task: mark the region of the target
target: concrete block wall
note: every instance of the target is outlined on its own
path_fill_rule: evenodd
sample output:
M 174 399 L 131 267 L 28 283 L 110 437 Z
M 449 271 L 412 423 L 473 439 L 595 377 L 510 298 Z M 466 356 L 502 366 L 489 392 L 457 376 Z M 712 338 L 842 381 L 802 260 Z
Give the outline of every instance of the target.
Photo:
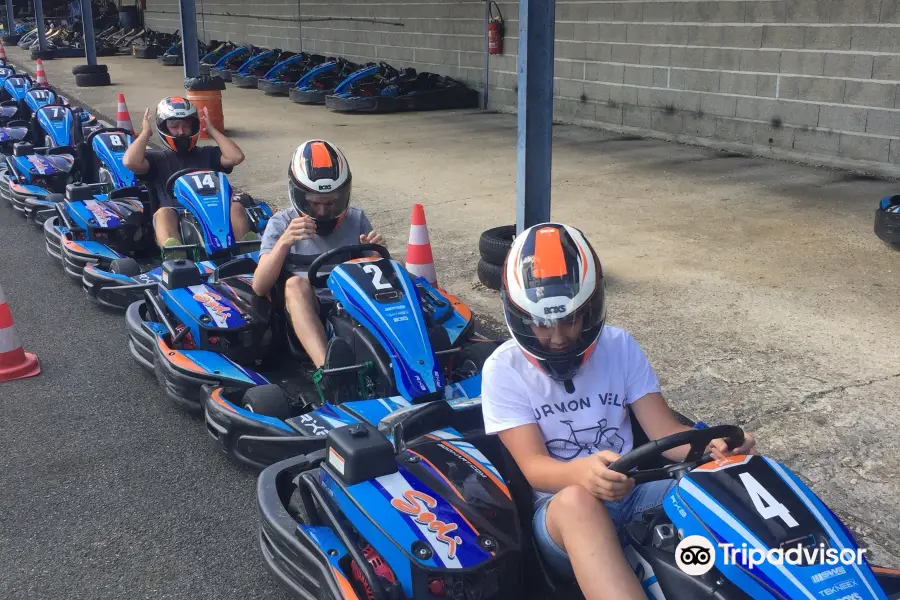
M 454 77 L 477 89 L 483 88 L 484 4 L 479 0 L 405 0 L 385 2 L 368 2 L 364 0 L 327 1 L 303 0 L 296 1 L 272 0 L 264 4 L 236 2 L 232 0 L 198 0 L 198 33 L 205 39 L 223 39 L 297 51 L 304 51 L 344 57 L 355 62 L 372 62 L 385 61 L 397 67 L 411 67 Z M 146 20 L 147 26 L 160 31 L 173 31 L 179 28 L 178 0 L 149 0 Z
M 554 117 L 558 120 L 711 145 L 729 145 L 796 158 L 900 170 L 900 0 L 556 0 Z M 479 0 L 305 0 L 248 5 L 229 0 L 198 0 L 198 9 L 207 13 L 197 26 L 208 37 L 338 55 L 360 61 L 386 60 L 397 66 L 411 66 L 456 77 L 480 90 L 483 78 L 483 3 Z M 499 1 L 506 24 L 505 53 L 490 58 L 489 107 L 510 112 L 516 109 L 517 2 Z M 147 14 L 147 25 L 164 31 L 178 28 L 177 0 L 150 0 L 148 8 L 172 14 Z M 402 27 L 384 23 L 324 19 L 336 18 L 366 18 L 403 23 Z M 298 17 L 317 21 L 297 22 Z

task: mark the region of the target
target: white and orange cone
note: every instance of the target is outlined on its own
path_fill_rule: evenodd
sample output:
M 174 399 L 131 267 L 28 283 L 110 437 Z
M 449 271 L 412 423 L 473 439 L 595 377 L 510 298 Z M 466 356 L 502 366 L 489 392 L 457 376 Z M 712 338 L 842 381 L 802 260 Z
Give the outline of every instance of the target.
M 42 61 L 39 57 L 36 61 L 36 84 L 39 86 L 49 86 L 49 84 L 44 68 Z
M 0 58 L 4 61 L 8 61 L 7 57 L 3 43 L 0 40 Z
M 129 112 L 126 104 L 124 94 L 119 92 L 117 102 L 117 127 L 124 129 L 134 135 L 134 131 Z
M 40 374 L 40 364 L 35 354 L 25 353 L 15 327 L 12 316 L 1 286 L 0 288 L 0 382 L 31 377 Z
M 437 285 L 437 280 L 431 245 L 425 217 L 424 206 L 418 203 L 413 205 L 410 232 L 405 265 L 408 272 L 415 276 L 424 277 L 431 285 Z

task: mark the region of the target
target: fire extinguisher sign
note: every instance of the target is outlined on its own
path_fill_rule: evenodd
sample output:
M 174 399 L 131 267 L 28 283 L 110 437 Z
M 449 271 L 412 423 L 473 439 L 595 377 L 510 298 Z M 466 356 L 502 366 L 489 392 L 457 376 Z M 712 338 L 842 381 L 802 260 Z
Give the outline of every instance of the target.
M 495 1 L 491 0 L 489 4 L 488 41 L 488 46 L 489 54 L 494 55 L 498 55 L 503 53 L 504 21 L 499 7 Z M 496 7 L 496 16 L 493 12 Z

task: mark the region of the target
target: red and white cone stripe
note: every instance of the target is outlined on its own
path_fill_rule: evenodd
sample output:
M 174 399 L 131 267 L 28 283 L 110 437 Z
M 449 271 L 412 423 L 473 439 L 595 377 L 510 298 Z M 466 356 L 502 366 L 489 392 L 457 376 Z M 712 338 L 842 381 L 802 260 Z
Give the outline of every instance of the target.
M 16 330 L 11 313 L 1 285 L 0 287 L 0 382 L 37 375 L 41 371 L 36 355 L 24 352 L 21 342 Z
M 424 208 L 422 204 L 414 204 L 411 220 L 410 232 L 405 265 L 408 272 L 415 276 L 423 277 L 433 285 L 438 284 L 428 229 L 425 218 Z
M 0 59 L 4 60 L 4 61 L 8 60 L 6 54 L 5 50 L 5 46 L 3 44 L 1 40 L 0 42 Z
M 41 59 L 36 59 L 36 84 L 39 86 L 48 86 L 49 84 L 44 68 L 43 64 Z
M 117 100 L 117 127 L 122 128 L 134 134 L 134 130 L 128 109 L 126 104 L 124 94 L 119 92 Z

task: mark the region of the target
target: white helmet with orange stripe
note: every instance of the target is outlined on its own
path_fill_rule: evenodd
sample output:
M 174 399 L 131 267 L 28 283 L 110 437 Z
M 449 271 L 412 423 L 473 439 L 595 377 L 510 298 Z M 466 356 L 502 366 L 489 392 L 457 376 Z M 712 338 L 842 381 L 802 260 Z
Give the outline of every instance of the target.
M 602 331 L 606 316 L 605 283 L 600 262 L 595 252 L 579 230 L 560 223 L 546 223 L 530 227 L 517 236 L 505 260 L 501 293 L 507 325 L 514 339 L 529 360 L 553 379 L 565 382 L 570 392 L 574 390 L 571 381 L 590 356 Z
M 318 235 L 327 236 L 337 227 L 349 206 L 352 184 L 352 178 L 348 162 L 341 150 L 331 143 L 323 140 L 309 140 L 300 145 L 293 154 L 289 167 L 289 195 L 294 208 L 301 214 L 315 219 Z

